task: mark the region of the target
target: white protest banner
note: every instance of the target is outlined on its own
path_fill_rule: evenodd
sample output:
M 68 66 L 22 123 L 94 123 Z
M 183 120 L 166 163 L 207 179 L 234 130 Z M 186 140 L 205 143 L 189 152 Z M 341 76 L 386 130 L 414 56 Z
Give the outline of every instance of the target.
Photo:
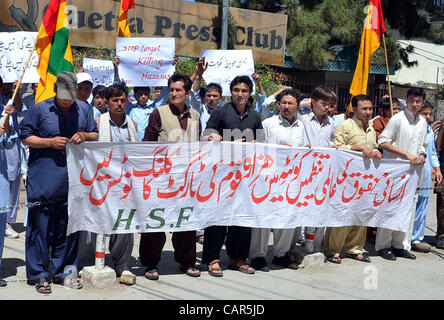
M 175 38 L 146 38 L 138 37 L 136 38 L 117 38 L 116 45 L 116 55 L 120 58 L 119 71 L 120 76 L 128 86 L 167 86 L 167 82 L 169 78 L 175 71 L 175 66 L 172 64 L 175 53 Z
M 113 62 L 109 60 L 94 59 L 88 58 L 83 58 L 83 64 L 84 72 L 90 74 L 94 82 L 94 87 L 100 85 L 109 86 L 113 84 L 114 78 L 114 71 Z
M 79 145 L 67 144 L 69 184 L 68 209 L 69 216 L 68 233 L 83 230 L 106 234 L 135 232 L 182 231 L 202 229 L 211 225 L 235 225 L 251 227 L 288 228 L 299 226 L 347 226 L 354 225 L 380 227 L 402 231 L 408 230 L 411 217 L 414 196 L 418 183 L 420 167 L 412 167 L 408 161 L 398 160 L 374 160 L 362 157 L 360 153 L 343 151 L 332 148 L 294 148 L 272 144 L 227 142 L 165 143 L 127 143 L 92 142 Z
M 37 32 L 2 32 L 0 35 L 0 75 L 2 78 L 4 83 L 11 83 L 20 79 L 27 61 L 32 50 L 37 36 Z M 22 83 L 38 83 L 40 78 L 39 74 L 37 73 L 38 57 L 37 53 L 35 50 L 34 52 L 23 77 Z
M 222 86 L 223 91 L 222 96 L 231 96 L 230 87 L 230 83 L 236 76 L 243 75 L 249 76 L 253 83 L 253 89 L 254 87 L 254 82 L 251 75 L 255 72 L 254 65 L 253 55 L 251 50 L 202 50 L 200 58 L 205 57 L 205 61 L 209 65 L 203 74 L 203 78 L 207 84 L 213 82 Z

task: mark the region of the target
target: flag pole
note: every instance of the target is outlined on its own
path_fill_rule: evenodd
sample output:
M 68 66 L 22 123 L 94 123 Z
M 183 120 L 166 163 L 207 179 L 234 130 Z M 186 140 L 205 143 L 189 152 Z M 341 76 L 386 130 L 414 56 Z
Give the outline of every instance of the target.
M 392 100 L 391 85 L 390 81 L 389 68 L 387 52 L 385 37 L 385 33 L 382 33 L 383 39 L 384 49 L 385 53 L 385 57 L 387 73 L 388 86 L 390 103 L 391 116 L 393 116 L 393 105 Z
M 22 74 L 16 86 L 13 94 L 11 99 L 8 101 L 7 105 L 12 104 L 15 99 L 16 96 L 20 86 L 26 70 L 28 66 L 34 52 L 37 42 L 37 37 L 34 43 L 34 44 L 27 61 L 22 72 Z M 3 126 L 6 120 L 7 116 L 4 116 L 1 122 L 1 126 Z

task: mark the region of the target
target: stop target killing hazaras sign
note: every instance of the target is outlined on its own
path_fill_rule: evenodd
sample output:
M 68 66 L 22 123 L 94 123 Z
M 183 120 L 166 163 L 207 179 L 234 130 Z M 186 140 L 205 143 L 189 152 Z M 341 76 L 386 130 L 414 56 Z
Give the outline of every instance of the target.
M 175 42 L 174 38 L 117 38 L 116 49 L 116 53 L 120 58 L 119 72 L 120 76 L 128 86 L 167 86 L 167 82 L 169 78 L 175 71 L 175 67 L 173 64 L 173 58 L 175 54 Z

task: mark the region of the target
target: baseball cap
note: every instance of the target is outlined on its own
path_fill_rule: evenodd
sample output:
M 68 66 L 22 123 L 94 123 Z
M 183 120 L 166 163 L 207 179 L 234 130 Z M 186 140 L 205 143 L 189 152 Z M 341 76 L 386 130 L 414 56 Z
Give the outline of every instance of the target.
M 57 92 L 56 94 L 58 98 L 63 99 L 71 100 L 75 100 L 77 92 L 77 79 L 75 74 L 71 72 L 63 71 L 57 75 L 56 85 L 57 87 Z
M 81 72 L 76 74 L 77 80 L 77 84 L 79 84 L 83 82 L 87 81 L 91 83 L 91 85 L 94 85 L 93 79 L 92 79 L 91 75 L 85 72 Z

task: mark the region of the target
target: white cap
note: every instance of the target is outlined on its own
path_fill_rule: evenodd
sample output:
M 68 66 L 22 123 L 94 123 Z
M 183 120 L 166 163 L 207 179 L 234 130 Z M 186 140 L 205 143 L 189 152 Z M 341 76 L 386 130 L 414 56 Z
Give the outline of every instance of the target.
M 91 75 L 85 72 L 81 72 L 76 74 L 77 80 L 77 84 L 79 84 L 86 81 L 90 82 L 93 86 L 94 84 L 93 80 L 91 76 Z

